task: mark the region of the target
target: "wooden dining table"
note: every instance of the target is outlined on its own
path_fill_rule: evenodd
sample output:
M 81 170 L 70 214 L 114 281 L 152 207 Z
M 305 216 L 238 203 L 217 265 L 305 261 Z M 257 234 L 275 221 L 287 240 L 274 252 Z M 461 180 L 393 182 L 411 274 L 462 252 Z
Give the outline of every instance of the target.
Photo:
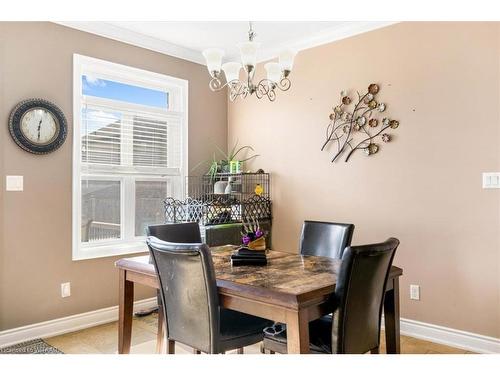
M 268 264 L 264 266 L 241 266 L 235 267 L 231 265 L 230 256 L 236 247 L 229 245 L 211 248 L 217 283 L 220 305 L 226 308 L 257 316 L 278 322 L 287 323 L 287 350 L 289 354 L 309 353 L 309 322 L 332 312 L 332 308 L 328 300 L 334 291 L 341 261 L 326 257 L 307 256 L 271 250 L 267 252 Z M 119 332 L 118 353 L 130 353 L 132 326 L 134 291 L 135 283 L 158 289 L 159 285 L 154 267 L 149 261 L 149 255 L 120 259 L 115 264 L 119 271 Z M 387 353 L 400 353 L 399 300 L 399 278 L 402 274 L 402 268 L 391 266 L 384 302 L 385 334 Z

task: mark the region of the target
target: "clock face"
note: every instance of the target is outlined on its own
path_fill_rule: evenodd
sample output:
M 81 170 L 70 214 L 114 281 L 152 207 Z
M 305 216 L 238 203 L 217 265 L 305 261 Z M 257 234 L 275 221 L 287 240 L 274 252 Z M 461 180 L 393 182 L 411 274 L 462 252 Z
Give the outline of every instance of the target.
M 20 130 L 27 140 L 36 145 L 45 145 L 50 143 L 57 137 L 59 130 L 58 122 L 51 112 L 43 108 L 33 108 L 25 113 L 21 119 Z
M 67 120 L 60 108 L 56 105 L 44 99 L 35 98 L 21 101 L 11 112 L 9 119 L 9 131 L 13 139 L 18 146 L 24 150 L 36 154 L 47 154 L 56 150 L 64 143 L 67 135 Z

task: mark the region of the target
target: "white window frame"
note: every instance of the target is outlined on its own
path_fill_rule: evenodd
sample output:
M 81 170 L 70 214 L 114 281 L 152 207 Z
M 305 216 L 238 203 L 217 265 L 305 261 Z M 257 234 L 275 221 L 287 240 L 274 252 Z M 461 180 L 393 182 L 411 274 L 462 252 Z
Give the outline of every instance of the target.
M 159 108 L 146 107 L 149 113 L 154 112 L 164 115 L 175 114 L 181 117 L 182 157 L 180 171 L 176 168 L 176 174 L 180 179 L 180 192 L 184 190 L 185 177 L 187 172 L 188 150 L 188 81 L 186 80 L 110 62 L 90 57 L 74 54 L 73 59 L 73 136 L 72 213 L 72 260 L 90 259 L 144 252 L 148 251 L 144 237 L 123 238 L 128 231 L 135 232 L 135 193 L 130 195 L 130 189 L 136 189 L 131 179 L 88 173 L 82 173 L 81 154 L 81 116 L 83 105 L 88 103 L 105 106 L 108 100 L 95 97 L 84 97 L 82 93 L 82 76 L 86 74 L 96 74 L 101 78 L 132 85 L 173 93 L 169 98 L 169 108 L 164 110 Z M 82 212 L 81 179 L 88 176 L 97 180 L 121 180 L 120 213 L 121 239 L 98 242 L 82 246 L 81 237 L 81 216 Z M 147 168 L 137 168 L 136 181 L 160 180 L 165 181 L 161 176 L 155 177 L 149 174 Z M 133 108 L 140 111 L 143 106 L 130 103 L 121 103 L 129 110 Z M 127 188 L 128 196 L 134 198 L 126 204 L 123 198 Z M 166 175 L 174 175 L 172 171 L 167 170 Z M 120 106 L 120 102 L 114 101 L 113 105 Z M 132 220 L 125 220 L 127 216 L 133 216 Z M 170 185 L 167 179 L 167 190 Z

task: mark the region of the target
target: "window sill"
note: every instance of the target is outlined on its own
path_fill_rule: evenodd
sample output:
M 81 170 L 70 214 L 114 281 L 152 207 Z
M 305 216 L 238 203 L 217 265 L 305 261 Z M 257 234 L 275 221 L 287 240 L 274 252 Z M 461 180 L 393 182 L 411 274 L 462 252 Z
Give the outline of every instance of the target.
M 92 259 L 125 255 L 134 254 L 139 254 L 143 255 L 148 252 L 148 248 L 144 240 L 140 241 L 136 241 L 127 243 L 120 243 L 109 245 L 94 246 L 90 247 L 82 247 L 73 251 L 72 261 L 75 261 Z

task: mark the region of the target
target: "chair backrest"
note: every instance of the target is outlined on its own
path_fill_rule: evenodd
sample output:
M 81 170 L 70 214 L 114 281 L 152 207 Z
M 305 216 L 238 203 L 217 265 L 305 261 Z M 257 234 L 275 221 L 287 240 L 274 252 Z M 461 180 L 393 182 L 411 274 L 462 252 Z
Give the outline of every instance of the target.
M 334 314 L 332 332 L 332 353 L 342 353 L 359 354 L 364 353 L 379 346 L 381 316 L 387 280 L 395 253 L 400 241 L 394 238 L 390 238 L 384 242 L 376 244 L 348 247 L 344 252 L 334 295 L 337 308 Z
M 305 220 L 303 226 L 300 241 L 300 253 L 303 255 L 310 255 L 330 257 L 336 259 L 341 259 L 345 248 L 351 244 L 354 228 L 353 224 L 336 223 L 312 221 Z
M 195 222 L 189 222 L 187 223 L 177 223 L 156 225 L 152 225 L 148 226 L 147 231 L 147 236 L 153 236 L 163 241 L 177 243 L 201 243 L 202 241 L 200 231 L 199 224 Z
M 160 291 L 165 311 L 167 335 L 169 339 L 177 341 L 207 353 L 217 353 L 219 348 L 219 305 L 214 267 L 208 246 L 204 244 L 179 244 L 162 241 L 154 237 L 148 237 L 147 241 L 153 260 L 160 284 Z

